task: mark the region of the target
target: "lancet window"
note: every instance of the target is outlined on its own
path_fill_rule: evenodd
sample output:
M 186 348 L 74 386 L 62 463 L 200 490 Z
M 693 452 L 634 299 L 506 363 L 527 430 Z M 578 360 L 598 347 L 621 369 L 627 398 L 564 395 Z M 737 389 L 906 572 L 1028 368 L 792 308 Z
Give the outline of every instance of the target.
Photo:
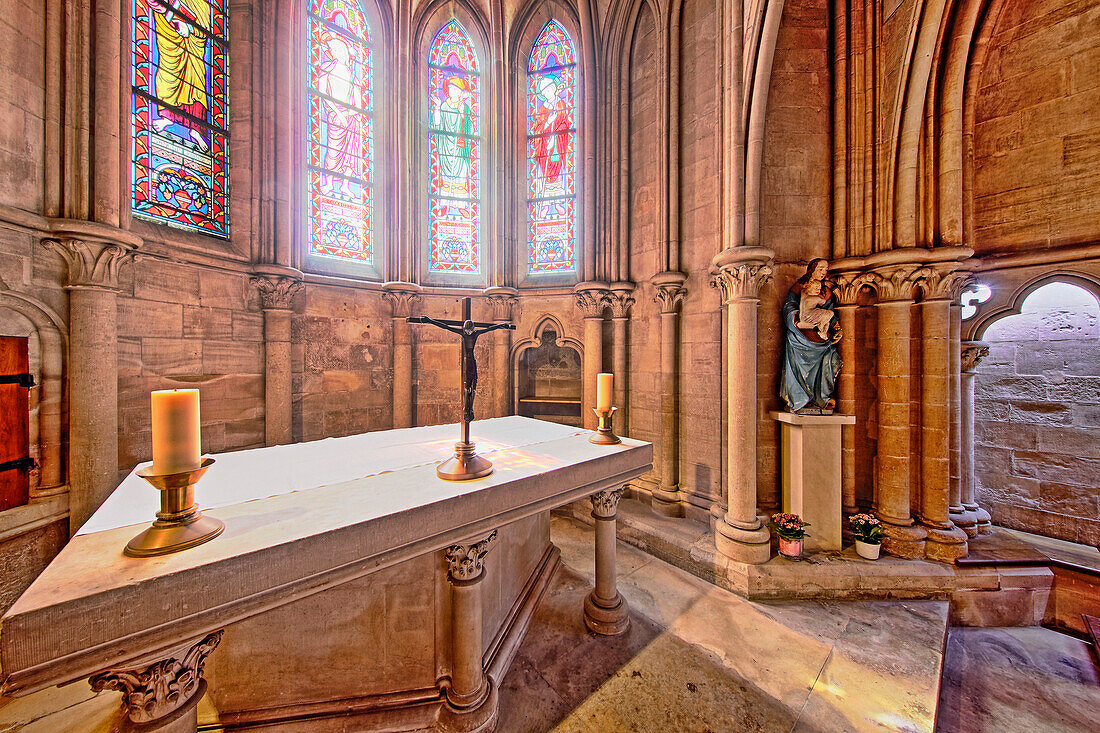
M 576 166 L 575 162 L 577 85 L 574 46 L 567 32 L 558 22 L 550 20 L 533 43 L 527 70 L 527 88 L 528 266 L 528 274 L 554 273 L 574 270 L 576 257 Z
M 225 238 L 228 234 L 227 177 L 227 30 L 226 0 L 132 0 L 131 74 L 132 210 L 136 217 Z
M 307 78 L 309 123 L 307 127 L 308 173 L 307 180 L 308 238 L 310 254 L 370 263 L 374 255 L 373 206 L 374 153 L 373 120 L 373 54 L 367 20 L 357 0 L 311 0 L 308 18 Z
M 457 20 L 451 20 L 437 33 L 430 47 L 428 63 L 429 123 L 429 270 L 438 273 L 477 274 L 480 270 L 480 204 L 481 132 L 480 127 L 481 93 L 477 56 L 468 36 Z

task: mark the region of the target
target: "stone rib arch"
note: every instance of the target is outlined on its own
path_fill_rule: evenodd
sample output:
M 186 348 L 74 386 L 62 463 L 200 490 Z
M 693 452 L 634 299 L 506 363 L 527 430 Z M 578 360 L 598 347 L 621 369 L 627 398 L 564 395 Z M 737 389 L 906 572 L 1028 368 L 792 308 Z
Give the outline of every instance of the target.
M 966 340 L 980 340 L 993 324 L 1005 318 L 1022 313 L 1023 303 L 1036 291 L 1050 284 L 1061 283 L 1076 286 L 1087 292 L 1100 303 L 1100 277 L 1082 272 L 1063 270 L 1041 274 L 1034 277 L 1015 289 L 1010 295 L 998 299 L 995 288 L 993 298 L 978 306 L 979 311 L 969 328 L 970 337 Z

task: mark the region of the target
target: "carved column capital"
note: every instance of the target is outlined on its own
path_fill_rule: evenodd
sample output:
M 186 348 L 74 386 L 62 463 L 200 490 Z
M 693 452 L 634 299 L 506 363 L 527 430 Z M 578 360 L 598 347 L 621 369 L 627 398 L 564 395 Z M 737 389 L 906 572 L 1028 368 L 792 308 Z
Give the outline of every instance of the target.
M 492 311 L 494 321 L 512 321 L 514 307 L 518 301 L 518 289 L 502 287 L 491 287 L 484 290 L 483 294 Z
M 603 318 L 603 309 L 610 305 L 610 291 L 608 283 L 590 282 L 584 282 L 574 286 L 574 300 L 577 307 L 582 313 L 584 318 Z
M 413 308 L 421 299 L 421 287 L 413 283 L 401 282 L 387 282 L 382 285 L 382 298 L 391 304 L 391 316 L 396 319 L 403 319 L 412 315 Z
M 133 243 L 100 241 L 70 237 L 44 238 L 41 243 L 48 249 L 60 255 L 67 265 L 67 275 L 66 288 L 73 289 L 93 288 L 113 290 L 118 290 L 118 275 L 122 266 L 132 261 L 136 256 L 137 247 Z
M 767 264 L 759 264 L 741 263 L 724 267 L 712 273 L 710 284 L 719 290 L 725 305 L 737 300 L 750 299 L 758 299 L 761 287 L 772 279 L 772 268 Z
M 921 267 L 914 264 L 898 264 L 877 269 L 871 273 L 879 302 L 904 301 L 914 301 L 914 291 L 919 281 L 925 277 L 929 268 Z
M 875 276 L 868 272 L 847 272 L 839 274 L 836 278 L 836 290 L 839 305 L 856 305 L 859 293 L 864 287 L 875 287 Z
M 621 486 L 614 489 L 608 489 L 599 491 L 593 494 L 589 497 L 592 504 L 592 517 L 599 519 L 611 519 L 615 518 L 617 511 L 617 507 L 626 487 Z
M 983 342 L 965 341 L 961 343 L 961 372 L 973 372 L 984 358 L 989 354 L 989 345 Z
M 94 692 L 110 689 L 122 692 L 124 706 L 132 723 L 146 723 L 163 718 L 182 707 L 204 688 L 202 677 L 207 656 L 217 647 L 225 631 L 219 630 L 208 635 L 178 656 L 160 660 L 142 669 L 130 670 L 108 670 L 91 675 L 89 682 Z
M 467 545 L 453 545 L 445 549 L 445 557 L 449 565 L 449 578 L 452 583 L 470 583 L 481 577 L 484 567 L 484 559 L 497 537 L 497 531 L 493 530 L 484 540 Z
M 687 292 L 683 285 L 687 276 L 680 272 L 669 271 L 656 274 L 650 279 L 655 288 L 654 301 L 657 305 L 661 314 L 678 313 Z
M 958 302 L 964 290 L 977 282 L 976 278 L 969 272 L 964 270 L 948 270 L 936 267 L 922 268 L 921 276 L 918 282 L 918 286 L 925 300 L 950 300 L 954 303 Z
M 611 284 L 610 290 L 607 298 L 608 304 L 611 309 L 611 314 L 613 319 L 629 319 L 631 316 L 632 309 L 636 301 L 633 295 L 636 286 L 630 282 L 617 282 Z
M 303 287 L 302 279 L 296 277 L 281 275 L 264 275 L 253 275 L 249 281 L 260 293 L 263 310 L 288 310 L 292 308 L 294 299 Z

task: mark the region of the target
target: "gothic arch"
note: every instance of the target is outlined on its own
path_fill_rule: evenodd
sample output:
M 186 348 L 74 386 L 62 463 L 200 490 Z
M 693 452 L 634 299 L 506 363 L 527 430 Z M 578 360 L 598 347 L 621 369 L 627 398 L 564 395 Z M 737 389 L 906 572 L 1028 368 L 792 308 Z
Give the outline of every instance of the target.
M 1045 286 L 1056 282 L 1074 285 L 1088 292 L 1100 303 L 1100 276 L 1077 271 L 1061 270 L 1034 276 L 1017 288 L 1007 298 L 993 298 L 978 307 L 978 313 L 969 329 L 972 334 L 972 340 L 979 340 L 993 323 L 1010 316 L 1020 314 L 1025 300 L 1036 291 Z
M 49 306 L 28 295 L 11 290 L 0 280 L 0 312 L 5 310 L 16 314 L 18 318 L 30 324 L 30 332 L 26 335 L 38 341 L 38 364 L 31 363 L 31 370 L 35 377 L 37 386 L 31 393 L 31 437 L 37 433 L 36 451 L 39 464 L 37 475 L 32 474 L 31 499 L 63 492 L 65 482 L 62 435 L 63 431 L 65 361 L 68 349 L 65 322 Z
M 582 365 L 584 357 L 584 348 L 581 340 L 571 337 L 565 336 L 565 329 L 560 319 L 554 315 L 546 312 L 538 319 L 537 324 L 529 336 L 517 342 L 513 346 L 510 359 L 510 367 L 513 377 L 513 408 L 519 413 L 521 393 L 521 385 L 520 370 L 522 366 L 524 354 L 530 350 L 537 349 L 542 343 L 544 334 L 549 331 L 556 335 L 554 346 L 575 351 Z

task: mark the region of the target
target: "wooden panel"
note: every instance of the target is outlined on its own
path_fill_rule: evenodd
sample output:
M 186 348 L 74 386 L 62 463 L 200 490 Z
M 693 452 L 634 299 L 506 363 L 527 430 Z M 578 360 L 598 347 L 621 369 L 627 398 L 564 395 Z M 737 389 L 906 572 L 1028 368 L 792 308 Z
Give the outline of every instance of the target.
M 28 432 L 29 389 L 18 384 L 0 384 L 0 463 L 29 456 Z M 0 336 L 0 375 L 25 373 L 29 370 L 28 355 L 28 339 L 24 337 Z M 0 511 L 27 503 L 29 488 L 29 472 L 21 470 L 0 471 Z

